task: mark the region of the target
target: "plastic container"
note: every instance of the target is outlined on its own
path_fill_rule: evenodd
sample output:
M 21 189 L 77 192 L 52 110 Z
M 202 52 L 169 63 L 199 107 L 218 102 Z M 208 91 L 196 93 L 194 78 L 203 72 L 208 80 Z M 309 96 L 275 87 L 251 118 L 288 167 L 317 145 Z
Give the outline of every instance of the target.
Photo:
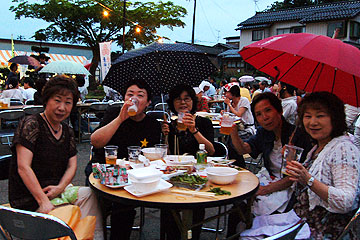
M 129 177 L 132 181 L 143 182 L 148 182 L 154 180 L 160 179 L 162 177 L 163 173 L 163 172 L 152 167 L 144 167 L 146 168 L 141 168 L 129 170 L 128 173 Z
M 150 160 L 154 160 L 161 159 L 163 155 L 163 152 L 156 148 L 144 148 L 141 150 L 144 156 Z

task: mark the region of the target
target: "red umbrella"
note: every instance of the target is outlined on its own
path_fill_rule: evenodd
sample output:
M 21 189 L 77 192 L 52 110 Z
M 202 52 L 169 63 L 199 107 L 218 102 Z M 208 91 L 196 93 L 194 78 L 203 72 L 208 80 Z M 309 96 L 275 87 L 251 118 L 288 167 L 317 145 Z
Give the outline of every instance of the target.
M 271 76 L 280 81 L 285 82 L 308 92 L 321 91 L 326 91 L 334 93 L 346 103 L 356 106 L 360 106 L 360 50 L 355 47 L 338 40 L 324 36 L 305 33 L 297 33 L 295 34 L 286 34 L 274 36 L 256 42 L 245 47 L 239 52 L 243 59 L 257 69 Z
M 41 66 L 40 62 L 36 59 L 30 56 L 22 55 L 21 56 L 17 56 L 10 59 L 9 62 L 11 62 L 23 65 L 30 65 L 35 67 L 39 67 Z

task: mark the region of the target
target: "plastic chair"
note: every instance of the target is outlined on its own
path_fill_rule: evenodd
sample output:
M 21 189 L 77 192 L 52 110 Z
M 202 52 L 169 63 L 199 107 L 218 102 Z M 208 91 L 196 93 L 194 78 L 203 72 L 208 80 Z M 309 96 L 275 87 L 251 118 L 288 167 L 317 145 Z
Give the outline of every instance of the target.
M 73 240 L 77 239 L 74 233 L 70 227 L 66 223 L 59 219 L 51 215 L 28 211 L 15 209 L 2 206 L 0 206 L 0 224 L 1 226 L 0 231 L 5 239 L 12 239 L 12 236 L 19 238 L 26 239 L 50 239 L 68 236 Z M 10 238 L 5 237 L 10 235 Z
M 168 123 L 169 122 L 171 121 L 170 116 L 167 112 L 161 111 L 155 110 L 157 111 L 153 110 L 155 111 L 147 111 L 146 113 L 148 116 L 153 118 L 161 122 L 164 121 L 164 113 L 165 115 Z
M 215 141 L 214 140 L 213 145 L 215 149 L 215 154 L 214 152 L 213 157 L 224 157 L 226 160 L 228 157 L 228 150 L 225 144 L 221 142 Z
M 345 239 L 360 239 L 360 208 L 359 208 L 354 215 L 350 221 L 344 229 L 344 230 L 340 236 L 339 236 L 338 240 Z M 350 235 L 350 236 L 347 235 L 351 234 Z
M 100 124 L 100 120 L 102 119 L 103 115 L 108 107 L 109 107 L 109 104 L 105 102 L 92 102 L 88 110 L 87 116 L 88 122 L 88 131 L 90 134 L 90 121 L 93 125 L 97 125 L 96 126 Z
M 266 240 L 291 240 L 295 239 L 295 238 L 297 234 L 305 223 L 305 220 L 302 219 L 294 225 L 287 229 L 281 232 L 269 237 L 263 239 Z
M 27 115 L 31 115 L 43 112 L 44 111 L 44 107 L 42 106 L 25 106 L 23 109 L 23 110 L 26 116 Z
M 25 105 L 35 105 L 35 104 L 34 100 L 30 99 L 25 101 Z
M 24 105 L 22 101 L 15 99 L 11 99 L 10 102 L 10 106 L 23 106 Z
M 86 99 L 82 102 L 85 103 L 89 103 L 100 102 L 100 100 L 96 99 Z
M 154 110 L 158 110 L 163 111 L 165 108 L 165 111 L 168 111 L 168 104 L 166 103 L 158 103 L 154 106 Z
M 120 107 L 121 108 L 124 104 L 124 102 L 114 102 L 110 104 L 109 105 L 110 108 L 115 107 Z

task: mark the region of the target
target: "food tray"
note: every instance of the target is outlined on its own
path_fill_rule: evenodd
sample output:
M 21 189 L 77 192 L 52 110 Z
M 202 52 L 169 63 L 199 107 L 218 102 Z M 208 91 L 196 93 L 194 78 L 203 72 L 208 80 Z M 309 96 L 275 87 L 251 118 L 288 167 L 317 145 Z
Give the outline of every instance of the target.
M 194 190 L 201 189 L 205 187 L 207 180 L 207 178 L 204 183 L 200 184 L 201 183 L 191 183 L 177 180 L 179 176 L 174 176 L 176 177 L 171 177 L 169 180 L 174 186 L 186 188 Z M 200 177 L 199 175 L 198 177 Z

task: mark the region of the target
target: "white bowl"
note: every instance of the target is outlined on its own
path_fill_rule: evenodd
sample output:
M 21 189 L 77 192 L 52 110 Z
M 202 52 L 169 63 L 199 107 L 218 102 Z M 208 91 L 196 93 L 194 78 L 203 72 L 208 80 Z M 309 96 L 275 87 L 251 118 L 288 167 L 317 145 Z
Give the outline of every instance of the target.
M 164 173 L 159 170 L 158 170 L 153 167 L 142 167 L 144 168 L 139 168 L 133 169 L 128 171 L 129 178 L 132 180 L 139 182 L 139 181 L 148 182 L 154 180 L 160 179 Z
M 154 160 L 161 159 L 162 155 L 162 152 L 155 148 L 144 148 L 141 150 L 144 156 L 150 160 Z
M 130 180 L 132 184 L 133 188 L 134 186 L 135 191 L 140 192 L 148 192 L 153 191 L 157 187 L 159 183 L 161 178 L 157 178 L 159 179 L 153 179 L 146 181 L 138 181 L 131 179 Z
M 238 173 L 238 170 L 234 169 L 235 168 L 223 167 L 210 167 L 206 169 L 208 180 L 216 184 L 220 185 L 224 185 L 232 183 L 235 180 Z

